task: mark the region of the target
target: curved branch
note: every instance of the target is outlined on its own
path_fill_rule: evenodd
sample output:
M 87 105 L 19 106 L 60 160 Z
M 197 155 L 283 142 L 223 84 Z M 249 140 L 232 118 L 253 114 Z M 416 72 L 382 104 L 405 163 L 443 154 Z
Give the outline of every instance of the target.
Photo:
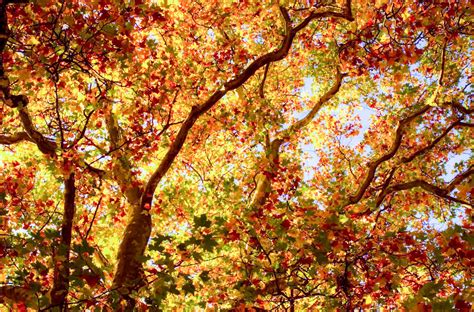
M 448 135 L 451 130 L 457 126 L 462 126 L 462 122 L 459 120 L 450 125 L 449 127 L 444 130 L 442 134 L 437 137 L 429 144 L 423 148 L 415 152 L 409 156 L 408 157 L 404 157 L 401 159 L 401 163 L 408 163 L 412 161 L 415 158 L 423 154 L 424 154 L 430 150 L 437 144 L 446 136 Z
M 216 105 L 220 99 L 230 91 L 236 89 L 241 86 L 261 68 L 271 63 L 284 59 L 289 52 L 296 34 L 312 20 L 317 18 L 332 17 L 338 17 L 351 20 L 350 8 L 341 9 L 344 13 L 329 11 L 311 14 L 300 24 L 295 28 L 291 28 L 291 20 L 286 8 L 280 7 L 280 11 L 285 20 L 285 35 L 279 48 L 259 57 L 252 62 L 239 74 L 225 83 L 206 100 L 199 105 L 193 106 L 189 114 L 182 124 L 176 136 L 158 166 L 148 180 L 141 196 L 139 205 L 134 206 L 126 228 L 124 236 L 120 244 L 116 272 L 112 286 L 116 288 L 122 293 L 122 297 L 126 299 L 129 293 L 133 288 L 141 286 L 142 278 L 141 274 L 142 266 L 139 257 L 144 253 L 151 230 L 151 218 L 147 210 L 150 209 L 156 188 L 173 163 L 182 148 L 191 129 L 199 117 Z
M 461 199 L 448 195 L 445 189 L 440 188 L 423 180 L 416 180 L 404 183 L 396 185 L 391 187 L 389 192 L 391 193 L 399 191 L 407 190 L 419 187 L 432 194 L 445 199 L 469 206 L 474 207 L 472 203 L 469 203 Z
M 55 142 L 50 140 L 38 131 L 35 128 L 26 107 L 19 107 L 19 116 L 25 131 L 19 132 L 12 135 L 0 135 L 0 144 L 8 145 L 17 143 L 23 141 L 27 141 L 32 142 L 36 144 L 39 150 L 45 154 L 48 154 L 54 157 L 56 150 L 57 146 Z
M 48 154 L 54 157 L 55 153 L 57 147 L 55 143 L 49 140 L 36 130 L 27 109 L 28 99 L 25 95 L 12 95 L 10 92 L 10 84 L 9 80 L 5 75 L 3 60 L 4 50 L 9 37 L 9 33 L 7 16 L 6 7 L 8 3 L 24 3 L 19 1 L 7 1 L 7 2 L 0 4 L 0 96 L 5 104 L 11 108 L 18 108 L 20 119 L 23 125 L 23 127 L 30 139 L 32 141 L 36 143 L 41 152 Z
M 384 197 L 390 194 L 400 191 L 407 190 L 419 187 L 428 192 L 434 195 L 447 200 L 452 201 L 472 207 L 474 207 L 472 202 L 468 202 L 462 199 L 457 198 L 449 195 L 454 189 L 466 179 L 472 176 L 474 172 L 474 166 L 470 166 L 468 170 L 460 173 L 454 178 L 451 181 L 446 187 L 442 188 L 438 186 L 432 184 L 420 179 L 417 179 L 409 182 L 401 183 L 389 187 L 383 192 L 379 205 L 382 202 Z
M 373 180 L 375 176 L 376 171 L 379 165 L 386 161 L 390 159 L 395 155 L 399 148 L 401 144 L 406 126 L 414 119 L 428 111 L 431 107 L 430 105 L 426 105 L 400 121 L 395 133 L 395 138 L 393 143 L 389 151 L 385 154 L 379 158 L 372 162 L 369 162 L 368 166 L 369 168 L 368 172 L 363 182 L 359 187 L 354 195 L 350 195 L 347 205 L 354 204 L 361 200 L 365 192 Z
M 204 102 L 200 105 L 194 106 L 181 127 L 176 137 L 158 167 L 149 179 L 142 196 L 141 206 L 144 207 L 146 204 L 151 205 L 152 198 L 158 184 L 171 165 L 181 149 L 191 128 L 200 116 L 212 108 L 226 93 L 239 87 L 245 83 L 259 69 L 273 62 L 281 60 L 287 56 L 292 45 L 294 38 L 298 32 L 308 25 L 310 21 L 318 18 L 333 17 L 343 18 L 350 21 L 353 19 L 349 8 L 342 9 L 345 13 L 329 11 L 312 13 L 295 28 L 291 28 L 291 22 L 287 10 L 280 6 L 280 10 L 286 22 L 287 33 L 283 40 L 279 49 L 268 53 L 256 59 L 241 73 L 234 78 L 224 84 L 220 89 L 216 91 Z
M 459 120 L 455 121 L 457 122 L 452 123 L 449 127 L 444 130 L 442 134 L 435 138 L 431 143 L 407 157 L 403 157 L 400 161 L 401 164 L 405 164 L 410 162 L 417 157 L 426 153 L 429 151 L 445 137 L 451 130 L 457 126 L 465 126 L 465 124 Z M 388 189 L 393 176 L 394 171 L 399 167 L 397 166 L 393 168 L 391 173 L 380 188 L 381 190 L 377 198 L 376 207 L 379 207 L 382 203 L 385 197 L 389 194 Z M 453 180 L 450 184 L 454 186 L 458 184 L 457 180 Z M 447 191 L 451 192 L 454 187 L 448 187 Z M 469 171 L 465 174 L 470 174 Z M 461 177 L 457 178 L 460 179 Z
M 25 141 L 34 142 L 28 135 L 26 132 L 19 132 L 12 135 L 0 135 L 0 144 L 9 145 L 21 142 L 21 141 Z
M 28 110 L 26 106 L 20 106 L 18 112 L 19 110 L 19 116 L 23 126 L 26 132 L 29 136 L 36 144 L 39 150 L 45 154 L 48 154 L 55 157 L 55 152 L 57 148 L 57 144 L 47 138 L 42 134 L 38 131 L 36 129 L 29 114 Z
M 305 117 L 291 125 L 288 129 L 285 130 L 277 136 L 285 138 L 288 137 L 294 133 L 299 131 L 310 123 L 321 108 L 323 104 L 330 100 L 339 90 L 341 86 L 343 78 L 347 75 L 345 74 L 341 74 L 338 68 L 336 76 L 336 80 L 334 84 L 315 104 L 310 111 Z

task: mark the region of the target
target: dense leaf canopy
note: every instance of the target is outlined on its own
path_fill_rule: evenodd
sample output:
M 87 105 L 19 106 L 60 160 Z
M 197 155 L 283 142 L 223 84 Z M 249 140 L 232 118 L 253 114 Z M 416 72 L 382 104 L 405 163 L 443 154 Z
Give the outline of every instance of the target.
M 472 298 L 472 211 L 474 190 L 472 96 L 472 6 L 469 0 L 282 0 L 278 1 L 128 0 L 0 0 L 0 305 L 14 310 L 71 311 L 243 310 L 335 311 L 382 308 L 412 311 L 469 311 Z

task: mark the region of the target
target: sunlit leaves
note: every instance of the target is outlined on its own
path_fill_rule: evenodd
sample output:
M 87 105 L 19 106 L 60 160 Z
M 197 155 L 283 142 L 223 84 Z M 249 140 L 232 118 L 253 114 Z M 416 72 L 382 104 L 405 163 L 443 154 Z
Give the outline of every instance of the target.
M 16 285 L 38 295 L 26 304 L 47 308 L 54 270 L 65 261 L 59 239 L 61 235 L 64 179 L 71 170 L 76 173 L 78 191 L 70 256 L 69 307 L 122 309 L 126 301 L 112 288 L 117 251 L 127 224 L 143 197 L 154 197 L 139 213 L 151 217 L 153 225 L 146 252 L 136 258 L 143 265 L 142 284 L 128 294 L 138 309 L 277 309 L 316 310 L 391 308 L 456 310 L 469 309 L 467 287 L 472 277 L 468 268 L 472 266 L 470 215 L 473 177 L 452 180 L 473 167 L 470 152 L 472 122 L 470 44 L 467 1 L 416 2 L 384 1 L 350 1 L 354 21 L 333 16 L 314 19 L 299 32 L 284 59 L 257 70 L 243 85 L 228 93 L 196 121 L 172 165 L 153 194 L 141 194 L 149 178 L 169 150 L 192 111 L 261 56 L 280 48 L 287 33 L 284 17 L 275 2 L 230 1 L 36 1 L 31 4 L 11 4 L 8 8 L 10 36 L 2 61 L 8 80 L 2 79 L 0 87 L 28 97 L 28 109 L 36 131 L 59 146 L 49 157 L 39 152 L 30 132 L 23 141 L 1 147 L 0 203 L 1 227 L 0 283 Z M 346 1 L 282 1 L 295 27 L 310 15 L 341 8 Z M 279 139 L 283 142 L 275 151 L 268 145 L 309 112 L 333 84 L 337 70 L 345 75 L 338 93 L 325 103 L 307 126 Z M 24 129 L 17 110 L 5 105 L 0 107 L 2 134 L 8 136 Z M 427 104 L 430 110 L 407 122 L 402 120 Z M 264 200 L 258 204 L 252 199 L 260 191 Z M 360 201 L 349 200 L 361 189 Z M 266 181 L 264 190 L 258 190 L 259 181 Z M 13 309 L 25 309 L 20 302 Z

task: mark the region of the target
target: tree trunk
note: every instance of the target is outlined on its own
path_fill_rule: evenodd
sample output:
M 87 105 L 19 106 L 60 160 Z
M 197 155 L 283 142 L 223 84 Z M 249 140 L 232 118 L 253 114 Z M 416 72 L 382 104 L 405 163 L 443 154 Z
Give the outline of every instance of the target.
M 118 260 L 112 288 L 117 290 L 126 298 L 133 290 L 143 286 L 144 282 L 143 277 L 142 260 L 151 232 L 152 224 L 150 215 L 147 210 L 142 209 L 140 204 L 135 204 L 131 213 L 122 240 L 120 244 L 117 258 Z
M 51 305 L 54 307 L 58 307 L 61 312 L 67 307 L 67 298 L 69 287 L 69 277 L 70 273 L 69 268 L 70 251 L 72 235 L 73 220 L 75 212 L 75 194 L 76 190 L 74 173 L 70 173 L 65 182 L 64 205 L 63 217 L 61 233 L 61 240 L 60 245 L 54 258 L 54 276 L 53 287 L 51 291 Z

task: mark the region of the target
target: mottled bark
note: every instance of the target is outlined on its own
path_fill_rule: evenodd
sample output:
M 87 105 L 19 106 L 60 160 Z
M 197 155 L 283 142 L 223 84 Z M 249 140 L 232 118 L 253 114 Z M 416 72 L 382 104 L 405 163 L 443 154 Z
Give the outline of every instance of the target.
M 121 289 L 125 294 L 144 282 L 140 280 L 142 267 L 139 261 L 143 256 L 152 227 L 151 220 L 147 213 L 151 206 L 154 193 L 161 180 L 171 166 L 183 146 L 190 131 L 199 117 L 214 107 L 225 94 L 240 87 L 260 69 L 271 63 L 284 59 L 288 55 L 294 39 L 298 32 L 305 28 L 313 20 L 329 17 L 340 18 L 353 21 L 350 5 L 350 1 L 346 1 L 345 6 L 335 11 L 331 9 L 313 12 L 299 24 L 294 27 L 286 8 L 279 7 L 285 21 L 285 35 L 279 48 L 259 57 L 251 63 L 239 74 L 225 83 L 206 100 L 199 105 L 194 106 L 178 132 L 176 137 L 158 166 L 147 182 L 142 193 L 139 205 L 135 206 L 127 224 L 125 232 L 119 248 L 119 253 L 115 278 L 113 283 L 114 287 Z M 257 182 L 257 191 L 254 197 L 259 198 L 268 189 L 268 178 L 260 175 Z M 278 149 L 281 143 L 278 139 Z
M 144 285 L 142 266 L 142 258 L 151 233 L 151 216 L 137 204 L 133 208 L 129 217 L 119 249 L 117 257 L 118 261 L 113 283 L 113 288 L 119 290 L 121 294 L 126 295 L 134 289 Z
M 262 163 L 260 166 L 260 171 L 256 177 L 256 187 L 250 205 L 253 209 L 257 209 L 264 205 L 267 200 L 269 195 L 271 191 L 271 182 L 272 178 L 276 175 L 278 169 L 277 166 L 279 162 L 279 154 L 280 146 L 284 141 L 280 139 L 276 139 L 271 142 L 267 142 L 265 150 L 266 157 L 262 159 Z

